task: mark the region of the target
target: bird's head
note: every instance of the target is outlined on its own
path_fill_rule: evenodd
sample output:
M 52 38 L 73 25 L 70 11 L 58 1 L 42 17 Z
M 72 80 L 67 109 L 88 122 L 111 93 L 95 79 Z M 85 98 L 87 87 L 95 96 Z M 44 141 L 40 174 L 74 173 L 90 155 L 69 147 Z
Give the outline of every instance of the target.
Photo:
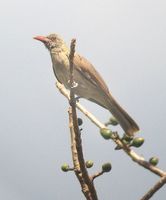
M 55 34 L 51 34 L 47 36 L 37 36 L 33 38 L 40 41 L 46 46 L 46 48 L 50 51 L 63 48 L 64 45 L 65 47 L 65 44 L 63 40 L 59 35 Z

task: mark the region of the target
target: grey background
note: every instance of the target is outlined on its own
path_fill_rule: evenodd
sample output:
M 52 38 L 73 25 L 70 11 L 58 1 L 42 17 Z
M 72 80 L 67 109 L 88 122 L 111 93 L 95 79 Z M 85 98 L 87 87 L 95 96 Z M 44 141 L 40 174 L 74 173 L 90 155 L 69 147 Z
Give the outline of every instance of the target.
M 144 147 L 135 150 L 147 158 L 155 155 L 160 157 L 159 167 L 166 169 L 165 141 L 166 97 L 166 58 L 165 54 L 166 50 L 166 2 L 162 0 L 90 0 L 79 1 L 73 0 L 68 1 L 62 0 L 33 1 L 9 0 L 1 0 L 0 13 L 0 22 L 1 26 L 0 39 L 0 123 L 0 198 L 4 200 L 43 200 L 84 199 L 77 180 L 73 173 L 63 173 L 60 169 L 61 164 L 65 162 L 71 163 L 70 142 L 67 111 L 68 105 L 66 100 L 58 91 L 55 86 L 55 79 L 52 71 L 50 57 L 43 45 L 31 38 L 37 35 L 45 35 L 55 32 L 60 34 L 70 45 L 70 38 L 77 37 L 77 51 L 92 62 L 105 79 L 113 95 L 133 117 L 141 127 L 140 135 L 145 138 Z M 113 167 L 112 172 L 97 179 L 95 183 L 99 198 L 104 200 L 113 199 L 138 199 L 158 180 L 157 176 L 152 174 L 131 161 L 122 151 L 114 151 L 115 145 L 110 141 L 106 141 L 101 138 L 98 129 L 81 114 L 78 114 L 84 119 L 83 130 L 83 141 L 85 158 L 94 160 L 95 166 L 89 173 L 93 173 L 99 170 L 103 162 L 111 161 Z M 105 110 L 92 103 L 82 100 L 80 101 L 104 123 L 109 117 L 109 113 Z M 166 196 L 166 188 L 164 187 L 151 199 L 156 200 L 164 200 Z

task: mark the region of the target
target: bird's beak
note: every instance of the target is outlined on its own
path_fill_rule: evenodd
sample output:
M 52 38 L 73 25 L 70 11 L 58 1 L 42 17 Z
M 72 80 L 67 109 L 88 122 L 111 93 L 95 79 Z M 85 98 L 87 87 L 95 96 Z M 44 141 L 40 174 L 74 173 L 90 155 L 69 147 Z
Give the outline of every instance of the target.
M 32 38 L 38 40 L 44 43 L 47 42 L 49 42 L 49 39 L 47 37 L 43 36 L 35 36 L 37 37 Z

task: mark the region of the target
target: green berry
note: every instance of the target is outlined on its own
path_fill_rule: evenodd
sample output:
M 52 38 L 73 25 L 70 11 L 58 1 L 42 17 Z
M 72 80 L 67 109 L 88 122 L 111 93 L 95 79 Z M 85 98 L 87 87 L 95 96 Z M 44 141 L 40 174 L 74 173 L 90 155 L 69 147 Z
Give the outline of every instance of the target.
M 66 163 L 65 163 L 61 166 L 61 170 L 65 172 L 69 171 L 69 165 Z
M 93 165 L 93 161 L 89 160 L 87 162 L 86 160 L 86 164 L 85 162 L 87 168 L 91 168 Z
M 104 139 L 108 139 L 107 140 L 111 138 L 112 134 L 112 131 L 111 130 L 106 128 L 102 128 L 101 130 L 100 128 L 100 132 Z
M 105 172 L 110 172 L 112 168 L 112 167 L 111 163 L 106 163 L 102 165 L 102 171 Z
M 156 166 L 158 164 L 159 160 L 157 157 L 152 157 L 149 159 L 149 163 L 153 165 L 154 166 Z
M 137 148 L 141 146 L 142 146 L 142 145 L 144 142 L 144 138 L 139 137 L 135 137 L 137 138 L 134 138 L 131 144 L 131 146 L 137 147 Z
M 83 120 L 80 118 L 76 119 L 78 120 L 78 126 L 81 126 L 83 124 Z
M 118 125 L 119 124 L 116 118 L 112 117 L 111 117 L 109 121 L 110 124 L 114 126 Z

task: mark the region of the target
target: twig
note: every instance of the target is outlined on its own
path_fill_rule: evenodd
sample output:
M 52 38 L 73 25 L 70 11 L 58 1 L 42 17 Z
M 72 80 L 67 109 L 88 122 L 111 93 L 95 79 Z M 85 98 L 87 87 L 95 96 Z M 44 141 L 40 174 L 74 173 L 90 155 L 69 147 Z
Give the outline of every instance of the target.
M 76 40 L 74 39 L 72 39 L 70 49 L 69 61 L 70 67 L 70 103 L 72 103 L 74 108 L 75 105 L 74 88 L 74 78 L 73 67 L 73 63 L 75 51 L 75 46 Z
M 112 140 L 117 144 L 117 145 L 121 147 L 126 154 L 131 157 L 132 160 L 137 163 L 141 166 L 149 170 L 155 174 L 161 177 L 165 176 L 166 174 L 166 172 L 162 170 L 157 167 L 152 165 L 148 162 L 141 156 L 139 155 L 130 148 L 125 144 L 123 143 L 119 137 Z M 88 111 L 78 102 L 76 102 L 76 107 L 90 119 L 93 123 L 101 129 L 102 128 L 107 128 L 104 124 L 99 121 L 93 114 Z M 57 81 L 56 85 L 59 90 L 63 95 L 69 99 L 70 99 L 69 94 L 69 93 L 65 88 L 63 85 L 58 82 Z
M 87 171 L 83 155 L 80 130 L 79 130 L 77 117 L 76 108 L 76 104 L 74 92 L 74 79 L 73 66 L 73 62 L 75 50 L 75 44 L 76 40 L 74 38 L 71 42 L 70 55 L 69 54 L 70 70 L 70 96 L 69 100 L 71 107 L 70 105 L 69 112 L 69 124 L 71 136 L 71 145 L 72 153 L 74 168 L 75 173 L 79 181 L 82 188 L 82 191 L 85 196 L 87 200 L 98 200 L 95 188 L 94 187 L 93 183 L 90 178 Z
M 97 195 L 93 184 L 93 180 L 97 177 L 103 174 L 103 172 L 102 171 L 95 174 L 91 177 L 89 177 L 88 173 L 85 166 L 85 162 L 83 156 L 81 141 L 80 135 L 80 131 L 78 127 L 76 108 L 76 107 L 82 112 L 96 125 L 101 129 L 102 128 L 107 128 L 104 124 L 99 121 L 96 117 L 89 112 L 79 103 L 75 101 L 74 91 L 74 87 L 73 66 L 73 62 L 75 46 L 75 41 L 71 41 L 73 42 L 73 47 L 71 42 L 70 64 L 70 85 L 71 83 L 70 93 L 65 89 L 63 85 L 58 82 L 56 84 L 61 93 L 69 99 L 71 106 L 69 110 L 70 131 L 71 131 L 72 150 L 73 160 L 75 171 L 75 173 L 81 185 L 82 189 L 83 192 L 87 200 L 97 200 Z M 144 196 L 141 200 L 147 200 L 151 198 L 155 192 L 157 192 L 166 182 L 166 172 L 153 165 L 146 161 L 145 160 L 144 158 L 140 156 L 136 153 L 121 140 L 118 134 L 115 134 L 118 136 L 112 139 L 117 145 L 121 147 L 124 151 L 133 161 L 157 175 L 161 177 L 161 178 Z
M 82 172 L 80 164 L 80 159 L 78 157 L 81 155 L 80 152 L 82 150 L 78 149 L 80 145 L 77 144 L 75 136 L 76 134 L 74 130 L 73 122 L 74 124 L 73 119 L 72 109 L 70 106 L 69 113 L 69 125 L 71 136 L 71 143 L 72 155 L 73 159 L 74 171 L 80 183 L 82 190 L 82 191 L 85 196 L 87 200 L 92 200 L 88 185 L 86 183 L 84 179 L 84 173 L 82 173 Z
M 166 185 L 166 176 L 163 176 L 149 191 L 139 200 L 148 200 L 164 185 L 165 183 Z
M 104 171 L 100 171 L 91 176 L 91 180 L 94 181 L 94 179 L 100 176 L 104 173 Z

